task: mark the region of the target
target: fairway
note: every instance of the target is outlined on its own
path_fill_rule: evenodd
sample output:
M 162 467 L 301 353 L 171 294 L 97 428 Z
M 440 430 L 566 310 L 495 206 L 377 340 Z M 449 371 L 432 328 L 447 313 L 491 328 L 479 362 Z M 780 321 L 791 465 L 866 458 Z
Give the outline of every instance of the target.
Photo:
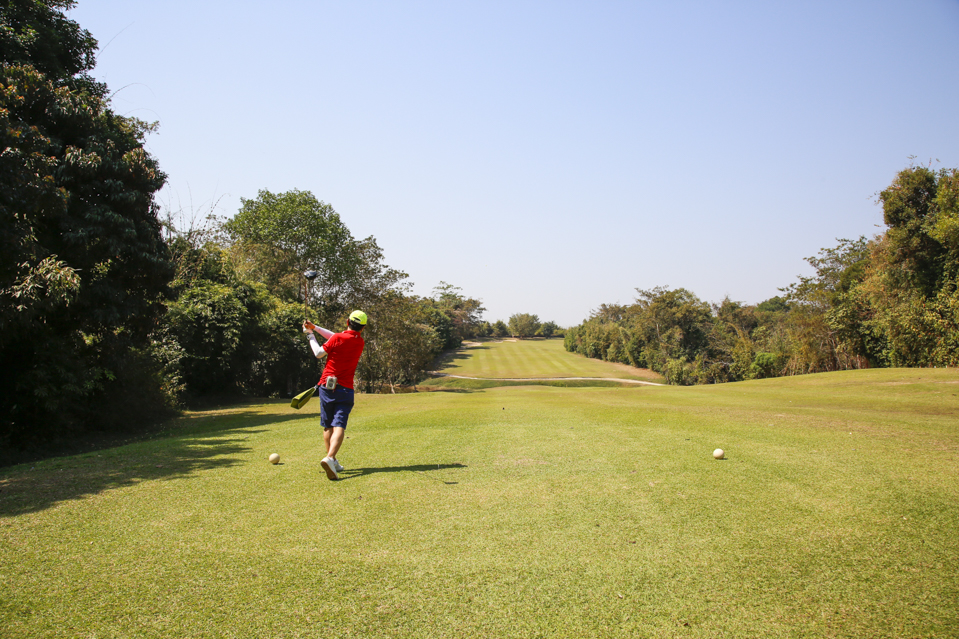
M 319 467 L 321 439 L 314 401 L 298 412 L 280 400 L 186 415 L 160 440 L 0 470 L 0 628 L 4 637 L 872 637 L 959 637 L 959 371 L 926 369 L 856 371 L 703 387 L 557 388 L 509 387 L 470 391 L 359 396 L 340 459 L 347 468 L 340 482 L 328 482 Z M 727 460 L 711 459 L 716 447 L 727 450 Z M 272 451 L 282 456 L 276 467 L 266 461 Z
M 626 379 L 664 382 L 663 378 L 653 371 L 635 368 L 627 365 L 610 363 L 567 352 L 561 339 L 531 339 L 527 340 L 488 340 L 466 344 L 443 361 L 440 371 L 445 374 L 482 379 L 550 379 L 565 378 Z

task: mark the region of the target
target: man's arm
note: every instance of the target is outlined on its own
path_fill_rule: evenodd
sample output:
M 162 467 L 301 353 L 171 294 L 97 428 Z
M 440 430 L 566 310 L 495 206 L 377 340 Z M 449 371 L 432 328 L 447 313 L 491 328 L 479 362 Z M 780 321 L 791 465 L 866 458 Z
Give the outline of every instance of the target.
M 317 359 L 322 359 L 327 354 L 323 348 L 318 342 L 313 332 L 308 332 L 308 339 L 312 350 Z
M 304 329 L 308 331 L 315 331 L 328 340 L 334 333 L 329 330 L 315 325 L 308 320 L 304 322 Z

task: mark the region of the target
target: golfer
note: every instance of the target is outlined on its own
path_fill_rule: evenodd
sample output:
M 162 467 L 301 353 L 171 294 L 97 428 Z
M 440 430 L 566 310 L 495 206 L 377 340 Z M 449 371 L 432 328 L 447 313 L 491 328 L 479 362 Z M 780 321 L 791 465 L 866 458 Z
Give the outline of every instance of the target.
M 338 474 L 344 470 L 336 458 L 343 441 L 349 416 L 354 404 L 354 375 L 365 344 L 361 334 L 368 321 L 367 315 L 361 311 L 355 311 L 350 314 L 346 331 L 334 334 L 307 321 L 303 325 L 312 349 L 318 360 L 328 356 L 320 381 L 321 421 L 324 431 L 324 441 L 327 453 L 321 464 L 330 480 L 338 480 Z M 321 347 L 313 331 L 319 331 L 327 340 Z

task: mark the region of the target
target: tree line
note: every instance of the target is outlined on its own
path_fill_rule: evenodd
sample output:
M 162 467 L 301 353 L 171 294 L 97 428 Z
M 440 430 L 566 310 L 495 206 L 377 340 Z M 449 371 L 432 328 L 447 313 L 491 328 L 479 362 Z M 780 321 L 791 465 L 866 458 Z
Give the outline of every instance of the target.
M 517 313 L 510 316 L 508 322 L 499 319 L 492 323 L 486 322 L 480 323 L 476 336 L 500 338 L 510 337 L 522 339 L 538 337 L 547 338 L 564 336 L 564 330 L 553 321 L 541 321 L 538 315 L 527 313 Z
M 386 265 L 376 239 L 356 239 L 333 208 L 303 190 L 277 194 L 262 190 L 229 220 L 212 217 L 183 224 L 170 214 L 162 216 L 154 198 L 167 179 L 143 143 L 155 125 L 113 112 L 107 86 L 91 78 L 98 44 L 90 33 L 65 16 L 74 0 L 0 1 L 0 180 L 0 458 L 14 451 L 68 442 L 90 429 L 134 429 L 193 398 L 213 394 L 289 395 L 316 382 L 319 364 L 306 346 L 299 326 L 306 317 L 321 325 L 342 329 L 349 311 L 362 307 L 373 319 L 365 335 L 368 344 L 356 376 L 362 391 L 374 392 L 419 381 L 438 353 L 486 330 L 481 303 L 444 281 L 429 298 L 412 295 L 406 274 Z M 302 276 L 307 269 L 320 273 L 312 282 Z
M 911 166 L 899 172 L 891 184 L 879 194 L 886 230 L 874 238 L 840 239 L 835 247 L 825 248 L 806 260 L 816 272 L 780 289 L 781 294 L 754 306 L 726 299 L 718 304 L 708 304 L 688 290 L 663 287 L 638 291 L 633 305 L 603 305 L 565 335 L 565 349 L 593 358 L 650 368 L 674 384 L 704 384 L 858 368 L 957 366 L 959 358 L 959 170 Z
M 163 226 L 174 270 L 167 310 L 151 336 L 168 394 L 175 399 L 221 393 L 238 393 L 257 396 L 288 396 L 316 382 L 318 364 L 304 341 L 300 326 L 304 318 L 333 329 L 343 329 L 349 312 L 360 307 L 372 318 L 364 334 L 367 345 L 356 372 L 359 391 L 375 392 L 420 382 L 438 354 L 484 332 L 481 301 L 464 296 L 460 288 L 442 281 L 428 298 L 411 294 L 407 274 L 387 266 L 374 236 L 357 240 L 333 208 L 308 192 L 295 190 L 278 194 L 262 189 L 254 200 L 241 199 L 240 211 L 230 220 L 211 216 L 180 229 L 170 215 Z M 304 276 L 309 270 L 317 274 L 312 280 Z

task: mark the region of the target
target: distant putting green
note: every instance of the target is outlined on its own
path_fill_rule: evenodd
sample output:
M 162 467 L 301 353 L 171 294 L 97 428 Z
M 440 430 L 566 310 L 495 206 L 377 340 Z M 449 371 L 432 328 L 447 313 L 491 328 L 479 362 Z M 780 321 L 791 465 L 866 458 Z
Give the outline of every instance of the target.
M 446 357 L 440 369 L 444 374 L 485 379 L 545 379 L 568 378 L 627 379 L 663 382 L 662 377 L 652 371 L 619 364 L 614 364 L 567 352 L 561 339 L 549 339 L 511 340 L 489 340 L 464 344 L 463 348 Z
M 63 637 L 955 637 L 959 635 L 959 376 L 956 370 L 871 370 L 703 387 L 560 388 L 506 387 L 468 392 L 359 396 L 341 459 L 348 469 L 340 482 L 323 476 L 315 402 L 298 412 L 278 401 L 186 415 L 160 440 L 0 470 L 0 635 L 20 638 Z M 711 458 L 717 446 L 728 451 L 724 462 Z M 266 461 L 272 451 L 282 455 L 279 466 Z

